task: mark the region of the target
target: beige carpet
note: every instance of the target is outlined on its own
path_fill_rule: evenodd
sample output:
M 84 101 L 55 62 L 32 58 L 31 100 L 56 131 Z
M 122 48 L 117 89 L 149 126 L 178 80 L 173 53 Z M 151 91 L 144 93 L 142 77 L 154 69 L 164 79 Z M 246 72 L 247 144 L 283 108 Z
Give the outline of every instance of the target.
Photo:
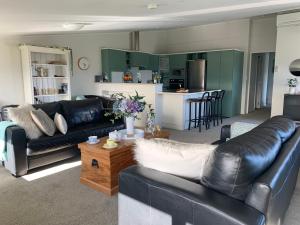
M 0 225 L 117 225 L 117 197 L 110 198 L 79 183 L 80 167 L 79 166 L 58 173 L 34 180 L 29 182 L 22 178 L 17 179 L 11 176 L 4 168 L 0 167 Z M 171 139 L 188 142 L 201 143 L 209 143 L 218 139 L 220 127 L 216 127 L 200 133 L 195 129 L 191 131 L 171 131 Z M 300 225 L 300 183 L 296 190 L 290 207 L 287 214 L 285 225 Z M 235 121 L 256 121 L 261 122 L 268 117 L 268 111 L 263 110 L 246 116 L 242 116 L 225 120 L 223 124 L 229 124 Z

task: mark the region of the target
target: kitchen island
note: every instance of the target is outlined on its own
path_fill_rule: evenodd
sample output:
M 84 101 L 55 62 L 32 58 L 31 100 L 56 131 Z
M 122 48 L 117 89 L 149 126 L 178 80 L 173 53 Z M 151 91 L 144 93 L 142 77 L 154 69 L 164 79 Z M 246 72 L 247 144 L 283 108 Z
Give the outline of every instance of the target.
M 161 92 L 157 93 L 161 96 L 161 104 L 162 108 L 161 113 L 162 111 L 161 118 L 161 123 L 162 127 L 167 128 L 179 130 L 183 130 L 188 129 L 189 113 L 189 106 L 188 99 L 197 98 L 203 97 L 202 96 L 205 91 L 200 91 L 198 92 L 187 93 L 165 92 Z M 194 113 L 194 103 L 192 106 L 192 117 Z M 213 92 L 214 90 L 210 91 L 208 92 Z
M 140 96 L 144 96 L 147 103 L 147 104 L 151 104 L 151 107 L 155 110 L 156 114 L 156 116 L 155 123 L 161 126 L 162 125 L 161 120 L 162 111 L 161 113 L 162 106 L 161 103 L 161 97 L 158 93 L 162 92 L 163 88 L 162 90 L 163 85 L 161 84 L 134 83 L 97 83 L 96 94 L 102 96 L 109 97 L 113 94 L 119 93 L 123 93 L 126 96 L 131 95 L 135 95 L 135 91 L 136 93 L 137 91 Z M 146 123 L 146 112 L 144 112 L 140 114 L 139 115 L 140 120 L 136 120 L 135 122 L 135 126 L 142 127 L 144 127 Z
M 151 104 L 156 114 L 156 119 L 155 123 L 160 126 L 164 128 L 174 129 L 179 130 L 183 130 L 188 129 L 189 111 L 189 104 L 187 100 L 193 98 L 199 98 L 203 96 L 204 91 L 196 91 L 185 93 L 177 93 L 174 91 L 163 91 L 163 87 L 162 84 L 155 84 L 133 83 L 97 83 L 97 95 L 105 96 L 108 97 L 112 94 L 117 93 L 122 93 L 125 95 L 134 95 L 136 90 L 141 96 L 145 96 L 145 101 L 149 104 Z M 135 121 L 135 125 L 139 127 L 144 127 L 146 122 L 146 112 L 144 112 L 139 115 L 140 119 Z M 192 107 L 194 113 L 194 103 Z M 213 90 L 208 92 L 215 91 Z

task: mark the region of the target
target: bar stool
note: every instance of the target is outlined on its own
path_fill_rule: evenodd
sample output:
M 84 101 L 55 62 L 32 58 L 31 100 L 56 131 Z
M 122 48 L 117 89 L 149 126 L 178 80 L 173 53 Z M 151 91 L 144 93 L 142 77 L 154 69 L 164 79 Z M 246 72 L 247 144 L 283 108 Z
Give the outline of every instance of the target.
M 218 103 L 219 91 L 215 91 L 211 92 L 211 93 L 209 97 L 210 111 L 210 122 L 213 122 L 213 126 L 217 125 L 216 124 L 217 115 L 218 109 Z
M 222 125 L 223 121 L 223 101 L 225 93 L 225 90 L 221 90 L 220 92 L 219 90 L 219 94 L 217 98 L 217 116 L 216 114 L 217 121 L 217 125 L 219 125 L 219 118 L 221 122 Z
M 210 117 L 210 108 L 209 104 L 210 104 L 209 92 L 204 92 L 202 96 L 202 97 L 199 98 L 199 111 L 198 120 L 199 132 L 201 132 L 201 120 L 203 123 L 204 126 L 205 124 L 206 129 L 209 129 L 210 125 L 209 123 Z M 202 104 L 203 106 L 203 111 L 202 108 Z
M 199 102 L 200 104 L 200 99 L 198 98 L 192 98 L 187 100 L 189 104 L 189 123 L 188 130 L 192 129 L 191 128 L 191 123 L 195 122 L 194 123 L 194 127 L 195 129 L 198 125 L 197 110 Z M 192 106 L 194 103 L 194 120 L 192 117 Z

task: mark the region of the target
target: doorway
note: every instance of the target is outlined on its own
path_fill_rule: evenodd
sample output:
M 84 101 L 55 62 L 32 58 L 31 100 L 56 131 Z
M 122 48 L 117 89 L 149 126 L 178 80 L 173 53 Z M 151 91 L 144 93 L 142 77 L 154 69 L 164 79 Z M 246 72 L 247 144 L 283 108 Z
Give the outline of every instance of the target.
M 270 110 L 271 108 L 272 100 L 273 84 L 274 74 L 275 56 L 275 52 L 267 52 L 265 53 L 253 53 L 251 59 L 251 71 L 250 78 L 249 95 L 249 99 L 248 112 L 252 112 L 259 109 Z

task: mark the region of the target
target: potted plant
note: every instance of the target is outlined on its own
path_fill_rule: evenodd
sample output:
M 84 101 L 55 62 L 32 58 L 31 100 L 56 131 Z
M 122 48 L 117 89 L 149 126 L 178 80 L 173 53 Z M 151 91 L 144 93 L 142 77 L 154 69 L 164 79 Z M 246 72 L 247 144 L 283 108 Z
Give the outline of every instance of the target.
M 289 92 L 290 94 L 294 94 L 296 93 L 296 89 L 297 85 L 298 82 L 296 78 L 290 78 L 292 79 L 288 79 Z
M 144 96 L 140 96 L 136 91 L 136 94 L 132 96 L 130 95 L 127 97 L 125 96 L 121 93 L 113 94 L 112 97 L 115 101 L 113 105 L 113 109 L 112 112 L 109 112 L 104 115 L 107 116 L 113 115 L 115 120 L 116 119 L 125 118 L 126 122 L 126 125 L 127 135 L 130 136 L 134 135 L 134 123 L 135 119 L 139 119 L 138 117 L 138 113 L 140 113 L 144 111 L 146 104 L 144 100 Z

